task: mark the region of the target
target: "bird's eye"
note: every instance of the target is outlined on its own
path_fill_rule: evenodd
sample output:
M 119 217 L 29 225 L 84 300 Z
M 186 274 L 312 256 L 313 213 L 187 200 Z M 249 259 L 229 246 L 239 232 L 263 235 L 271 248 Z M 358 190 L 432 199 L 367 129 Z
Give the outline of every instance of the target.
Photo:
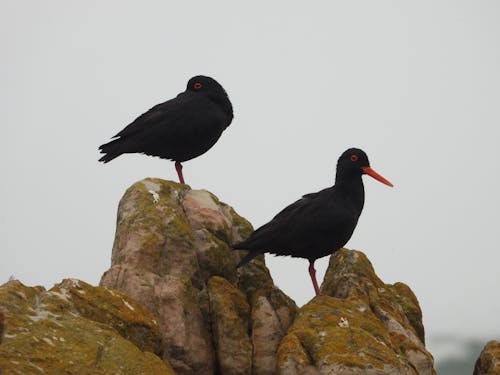
M 202 88 L 202 84 L 198 82 L 194 84 L 194 89 L 198 90 Z
M 356 162 L 358 160 L 358 156 L 354 154 L 352 155 L 351 155 L 350 159 L 352 160 L 350 161 Z

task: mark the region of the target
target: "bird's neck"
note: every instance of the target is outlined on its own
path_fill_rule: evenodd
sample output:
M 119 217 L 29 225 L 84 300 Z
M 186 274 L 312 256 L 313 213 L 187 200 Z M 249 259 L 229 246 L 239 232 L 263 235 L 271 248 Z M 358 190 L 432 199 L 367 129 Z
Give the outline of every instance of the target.
M 343 176 L 337 176 L 335 186 L 336 190 L 345 197 L 345 199 L 351 202 L 357 210 L 361 213 L 364 205 L 364 197 L 365 199 L 364 187 L 361 174 L 355 174 L 357 175 Z

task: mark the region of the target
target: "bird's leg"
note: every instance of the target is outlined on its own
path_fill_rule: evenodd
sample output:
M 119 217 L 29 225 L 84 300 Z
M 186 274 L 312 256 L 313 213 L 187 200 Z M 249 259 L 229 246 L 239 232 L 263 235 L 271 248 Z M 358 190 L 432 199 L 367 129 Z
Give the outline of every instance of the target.
M 181 163 L 176 161 L 175 163 L 175 167 L 179 178 L 179 180 L 181 184 L 185 184 L 182 172 L 182 168 L 183 168 Z
M 316 271 L 314 267 L 314 260 L 310 260 L 309 271 L 310 276 L 313 284 L 316 295 L 317 296 L 321 295 L 320 294 L 320 291 L 317 283 L 316 276 Z

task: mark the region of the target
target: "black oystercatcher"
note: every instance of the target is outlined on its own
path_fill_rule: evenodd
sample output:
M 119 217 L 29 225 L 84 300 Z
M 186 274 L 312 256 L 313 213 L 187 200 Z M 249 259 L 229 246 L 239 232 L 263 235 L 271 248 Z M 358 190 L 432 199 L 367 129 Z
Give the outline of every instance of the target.
M 202 76 L 195 76 L 189 80 L 186 90 L 175 98 L 155 106 L 140 116 L 116 135 L 112 141 L 99 147 L 100 152 L 105 154 L 99 161 L 106 163 L 125 153 L 141 153 L 175 161 L 175 167 L 179 177 L 180 183 L 184 184 L 181 162 L 192 159 L 208 151 L 217 141 L 223 132 L 230 124 L 233 118 L 233 111 L 231 103 L 225 90 L 219 83 L 210 77 Z
M 364 188 L 361 175 L 366 174 L 387 185 L 393 186 L 390 182 L 371 169 L 367 156 L 363 150 L 352 148 L 344 152 L 338 160 L 335 185 L 317 192 L 305 195 L 300 199 L 287 207 L 275 216 L 271 221 L 257 229 L 245 240 L 232 246 L 233 249 L 251 251 L 239 262 L 238 267 L 243 265 L 255 257 L 266 252 L 273 254 L 304 258 L 309 260 L 309 271 L 316 294 L 320 294 L 315 275 L 314 263 L 316 259 L 329 255 L 344 246 L 352 235 L 364 205 Z

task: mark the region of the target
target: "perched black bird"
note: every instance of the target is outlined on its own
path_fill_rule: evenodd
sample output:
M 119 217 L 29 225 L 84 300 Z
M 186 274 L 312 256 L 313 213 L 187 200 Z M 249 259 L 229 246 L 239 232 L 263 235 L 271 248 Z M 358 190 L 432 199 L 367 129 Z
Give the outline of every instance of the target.
M 314 263 L 316 259 L 329 255 L 344 246 L 351 237 L 356 226 L 364 204 L 364 188 L 361 175 L 367 174 L 381 182 L 392 187 L 390 182 L 371 169 L 367 155 L 361 149 L 351 148 L 344 152 L 338 160 L 335 185 L 315 193 L 308 194 L 284 209 L 269 222 L 256 230 L 245 240 L 232 246 L 236 250 L 251 250 L 240 262 L 238 267 L 243 265 L 255 257 L 266 252 L 282 255 L 309 259 L 309 271 L 316 294 L 320 294 L 315 275 Z
M 195 76 L 188 81 L 187 88 L 175 98 L 155 106 L 139 117 L 112 138 L 117 138 L 99 147 L 100 152 L 105 154 L 99 161 L 106 163 L 125 153 L 141 153 L 175 161 L 175 166 L 181 183 L 184 184 L 184 179 L 182 173 L 182 162 L 192 159 L 208 151 L 217 141 L 223 132 L 230 124 L 233 118 L 233 112 L 232 105 L 224 88 L 212 78 L 204 76 Z

